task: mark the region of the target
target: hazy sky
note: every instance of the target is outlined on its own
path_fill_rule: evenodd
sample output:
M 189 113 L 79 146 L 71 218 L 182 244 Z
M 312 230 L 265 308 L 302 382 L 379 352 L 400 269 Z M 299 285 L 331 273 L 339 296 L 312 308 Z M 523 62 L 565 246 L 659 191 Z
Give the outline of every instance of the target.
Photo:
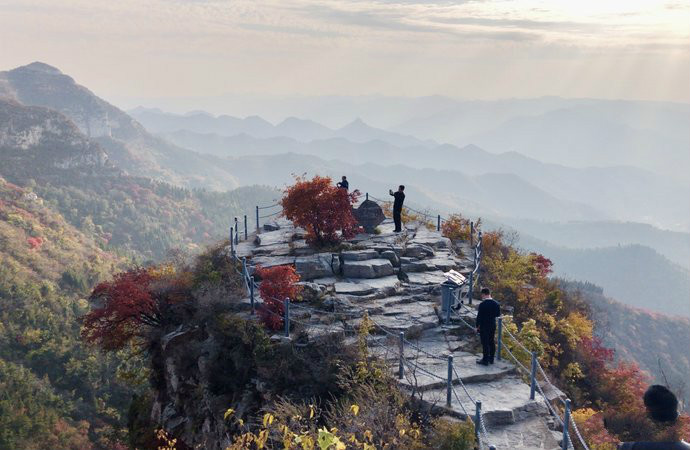
M 436 94 L 481 99 L 550 95 L 690 101 L 690 0 L 619 0 L 386 1 L 331 0 L 327 1 L 83 0 L 0 0 L 0 69 L 7 69 L 36 60 L 51 63 L 106 98 L 135 98 L 205 96 L 227 93 L 294 94 L 379 94 L 413 96 Z

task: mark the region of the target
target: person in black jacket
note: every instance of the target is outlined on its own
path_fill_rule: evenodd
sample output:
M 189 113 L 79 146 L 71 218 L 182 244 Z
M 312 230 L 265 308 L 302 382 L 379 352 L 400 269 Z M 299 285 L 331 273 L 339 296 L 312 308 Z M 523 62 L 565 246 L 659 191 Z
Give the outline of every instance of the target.
M 401 217 L 403 204 L 405 197 L 404 191 L 405 187 L 404 185 L 399 185 L 398 191 L 394 192 L 391 190 L 389 190 L 389 194 L 394 197 L 393 212 L 393 217 L 395 225 L 395 232 L 402 232 L 402 226 Z
M 483 352 L 483 358 L 476 361 L 477 364 L 486 365 L 493 364 L 494 362 L 496 348 L 495 344 L 496 318 L 501 315 L 501 311 L 499 303 L 491 297 L 490 290 L 485 287 L 481 289 L 481 295 L 482 301 L 478 307 L 476 322 L 477 331 L 480 336 Z
M 661 385 L 653 385 L 648 388 L 643 397 L 648 416 L 655 422 L 665 427 L 671 426 L 677 422 L 678 416 L 678 401 L 675 395 L 667 388 Z M 669 439 L 665 442 L 631 442 L 619 444 L 618 450 L 690 450 L 690 444 L 682 440 L 677 436 L 672 436 L 671 439 L 676 439 L 674 442 Z
M 345 189 L 347 192 L 349 189 L 349 183 L 347 180 L 346 176 L 342 176 L 342 180 L 336 184 L 337 187 Z

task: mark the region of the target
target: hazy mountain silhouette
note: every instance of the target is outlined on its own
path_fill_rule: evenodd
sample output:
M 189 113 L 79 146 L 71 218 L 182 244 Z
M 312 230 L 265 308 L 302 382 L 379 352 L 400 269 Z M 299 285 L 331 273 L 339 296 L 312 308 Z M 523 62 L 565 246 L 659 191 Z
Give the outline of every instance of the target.
M 275 126 L 259 117 L 253 116 L 242 119 L 224 115 L 215 117 L 207 113 L 198 113 L 183 115 L 178 115 L 162 112 L 157 109 L 148 109 L 140 107 L 129 111 L 131 115 L 139 121 L 152 133 L 168 133 L 184 130 L 204 134 L 213 133 L 223 136 L 247 135 L 262 139 L 280 137 L 287 137 L 303 142 L 333 138 L 343 138 L 353 142 L 366 142 L 374 140 L 378 140 L 402 147 L 415 146 L 427 146 L 434 145 L 434 141 L 423 141 L 411 136 L 387 131 L 369 126 L 360 119 L 356 119 L 341 128 L 332 129 L 311 120 L 288 117 Z
M 219 156 L 268 155 L 289 152 L 318 156 L 324 159 L 342 159 L 354 164 L 368 164 L 389 165 L 394 162 L 401 162 L 409 167 L 422 168 L 449 169 L 467 174 L 478 175 L 494 173 L 513 174 L 556 197 L 567 201 L 590 205 L 594 209 L 604 212 L 607 217 L 625 221 L 645 222 L 668 228 L 685 230 L 690 229 L 690 211 L 678 207 L 690 194 L 690 189 L 674 181 L 645 170 L 627 166 L 595 168 L 572 168 L 554 164 L 547 164 L 514 152 L 501 154 L 490 153 L 470 144 L 461 148 L 447 144 L 428 148 L 419 146 L 402 148 L 380 140 L 358 143 L 341 138 L 316 140 L 306 143 L 287 137 L 260 139 L 244 134 L 233 136 L 220 136 L 216 134 L 199 134 L 191 131 L 181 130 L 163 136 L 178 145 L 201 152 Z M 431 190 L 434 183 L 432 178 L 428 183 Z M 463 189 L 458 183 L 455 189 Z
M 690 271 L 670 261 L 651 248 L 637 244 L 597 248 L 571 249 L 557 246 L 523 234 L 520 238 L 520 247 L 544 254 L 554 262 L 554 275 L 573 280 L 585 280 L 603 287 L 605 295 L 615 298 L 624 304 L 674 316 L 682 315 L 690 318 Z
M 225 190 L 238 187 L 236 180 L 226 172 L 218 169 L 211 159 L 180 147 L 152 135 L 136 121 L 119 109 L 101 99 L 84 87 L 76 84 L 72 78 L 61 73 L 58 69 L 43 63 L 37 62 L 8 71 L 0 72 L 0 97 L 15 99 L 25 105 L 44 106 L 60 112 L 71 119 L 87 137 L 99 143 L 107 150 L 109 158 L 119 167 L 131 174 L 155 178 L 190 187 L 206 187 Z

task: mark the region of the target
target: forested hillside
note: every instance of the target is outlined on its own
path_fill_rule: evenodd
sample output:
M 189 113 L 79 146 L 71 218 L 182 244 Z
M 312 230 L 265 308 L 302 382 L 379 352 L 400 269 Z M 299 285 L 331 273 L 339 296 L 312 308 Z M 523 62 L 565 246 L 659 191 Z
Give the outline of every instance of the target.
M 112 448 L 109 443 L 117 439 L 126 423 L 125 414 L 131 398 L 132 386 L 115 376 L 117 369 L 124 368 L 121 355 L 102 355 L 84 346 L 80 338 L 80 319 L 89 306 L 83 298 L 94 283 L 125 267 L 125 261 L 114 254 L 101 250 L 98 243 L 69 224 L 40 197 L 0 178 L 0 300 L 0 392 L 0 449 L 42 450 L 47 448 L 80 450 L 92 448 L 94 442 L 105 448 Z
M 690 346 L 690 319 L 669 315 L 658 314 L 642 309 L 629 307 L 603 295 L 602 289 L 590 283 L 560 281 L 560 285 L 566 290 L 579 295 L 590 305 L 595 326 L 595 333 L 602 338 L 604 343 L 615 351 L 616 359 L 623 361 L 636 361 L 657 383 L 668 384 L 684 400 L 686 411 L 690 406 L 690 387 L 687 376 L 690 372 L 690 356 L 687 351 Z
M 253 212 L 254 205 L 272 203 L 276 193 L 272 189 L 261 187 L 247 187 L 225 193 L 186 189 L 146 178 L 128 176 L 112 163 L 107 154 L 100 146 L 82 134 L 71 121 L 59 113 L 45 108 L 25 106 L 15 102 L 0 99 L 0 155 L 3 161 L 0 174 L 13 183 L 30 188 L 62 214 L 68 222 L 90 235 L 95 236 L 100 245 L 143 258 L 161 258 L 172 246 L 193 249 L 200 243 L 209 243 L 227 234 L 229 227 L 235 216 Z
M 190 190 L 147 178 L 129 176 L 115 164 L 106 150 L 83 134 L 73 122 L 59 112 L 46 108 L 23 105 L 13 100 L 0 99 L 0 315 L 0 449 L 44 450 L 48 448 L 72 450 L 104 449 L 117 450 L 125 440 L 126 414 L 138 386 L 146 380 L 147 372 L 138 366 L 138 357 L 127 350 L 105 356 L 84 346 L 80 338 L 81 318 L 89 307 L 84 299 L 96 283 L 135 263 L 161 259 L 172 249 L 195 252 L 226 235 L 235 215 L 250 213 L 256 204 L 272 203 L 276 192 L 266 187 L 246 187 L 225 193 Z

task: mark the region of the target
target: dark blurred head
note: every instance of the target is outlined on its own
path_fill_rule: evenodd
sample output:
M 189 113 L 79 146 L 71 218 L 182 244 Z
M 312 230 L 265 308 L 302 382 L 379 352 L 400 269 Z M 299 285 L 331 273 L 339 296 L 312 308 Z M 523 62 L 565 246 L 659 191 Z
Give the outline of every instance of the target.
M 405 187 L 404 185 L 400 185 L 399 187 L 399 191 L 404 191 Z
M 346 176 L 342 176 L 342 180 L 345 181 L 346 180 Z
M 482 288 L 480 292 L 482 297 L 489 297 L 491 296 L 491 292 L 490 292 L 489 288 L 485 287 L 483 288 Z
M 644 403 L 650 418 L 659 422 L 674 422 L 678 416 L 678 401 L 675 395 L 666 387 L 659 385 L 651 385 L 644 394 Z

